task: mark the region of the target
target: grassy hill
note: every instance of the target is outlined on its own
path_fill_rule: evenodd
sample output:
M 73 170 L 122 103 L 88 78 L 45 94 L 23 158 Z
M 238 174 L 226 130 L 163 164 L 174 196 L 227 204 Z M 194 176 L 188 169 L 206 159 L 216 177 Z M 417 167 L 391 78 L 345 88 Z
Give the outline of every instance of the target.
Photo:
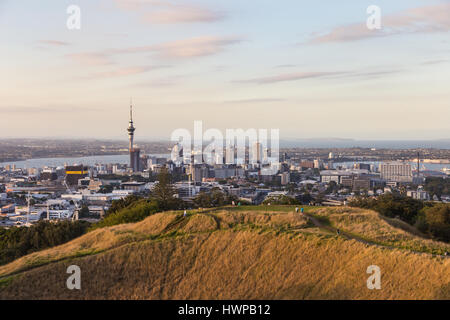
M 450 260 L 441 254 L 450 250 L 450 245 L 426 239 L 411 227 L 393 219 L 383 219 L 373 211 L 351 208 L 306 208 L 307 217 L 296 214 L 293 207 L 273 206 L 233 207 L 190 212 L 186 218 L 181 212 L 166 212 L 153 215 L 140 222 L 98 229 L 63 245 L 31 254 L 0 267 L 0 299 L 450 299 Z M 81 266 L 81 290 L 66 289 L 67 267 L 73 264 Z M 366 285 L 368 265 L 378 265 L 381 269 L 381 290 L 369 290 Z M 341 232 L 339 237 L 335 231 L 337 227 Z

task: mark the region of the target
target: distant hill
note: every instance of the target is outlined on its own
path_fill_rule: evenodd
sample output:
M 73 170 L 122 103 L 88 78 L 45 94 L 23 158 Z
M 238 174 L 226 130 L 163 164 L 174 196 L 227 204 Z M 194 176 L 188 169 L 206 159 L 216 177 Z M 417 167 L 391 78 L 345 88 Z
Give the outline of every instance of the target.
M 440 254 L 450 250 L 450 245 L 425 239 L 413 228 L 394 219 L 384 220 L 375 212 L 352 208 L 307 208 L 308 217 L 295 213 L 293 207 L 231 207 L 202 211 L 193 211 L 185 218 L 181 212 L 166 212 L 153 215 L 138 223 L 121 225 L 96 230 L 63 245 L 28 255 L 0 268 L 0 299 L 450 299 L 450 260 Z M 74 264 L 81 268 L 81 290 L 66 289 L 67 267 Z M 381 290 L 369 290 L 365 284 L 369 275 L 365 271 L 370 264 L 381 267 Z M 336 235 L 335 228 L 340 228 L 340 235 Z
M 330 138 L 317 138 L 315 139 L 284 139 L 280 140 L 280 147 L 285 148 L 359 148 L 404 149 L 426 148 L 449 149 L 450 147 L 450 139 L 419 140 L 360 140 L 352 139 Z

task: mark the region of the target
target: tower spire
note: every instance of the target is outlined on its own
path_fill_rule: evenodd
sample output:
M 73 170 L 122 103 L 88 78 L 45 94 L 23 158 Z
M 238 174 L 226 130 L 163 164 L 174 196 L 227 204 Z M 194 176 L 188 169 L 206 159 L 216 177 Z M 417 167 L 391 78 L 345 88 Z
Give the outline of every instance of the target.
M 132 122 L 133 121 L 132 116 L 132 99 L 130 96 L 130 122 Z

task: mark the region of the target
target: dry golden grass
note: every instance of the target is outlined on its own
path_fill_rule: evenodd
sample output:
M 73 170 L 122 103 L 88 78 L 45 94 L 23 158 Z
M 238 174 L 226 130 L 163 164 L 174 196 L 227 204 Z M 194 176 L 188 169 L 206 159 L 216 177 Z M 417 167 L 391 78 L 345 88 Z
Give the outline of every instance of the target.
M 182 232 L 188 233 L 192 233 L 212 231 L 216 230 L 218 227 L 216 222 L 213 217 L 209 215 L 199 214 L 192 215 L 185 225 L 178 229 Z
M 314 212 L 317 215 L 327 217 L 333 226 L 375 242 L 400 248 L 406 248 L 423 252 L 430 252 L 442 254 L 444 251 L 450 252 L 450 244 L 433 240 L 427 239 L 415 228 L 400 220 L 381 217 L 377 212 L 356 208 L 340 207 L 342 208 L 325 208 L 319 209 Z
M 152 216 L 142 222 L 97 230 L 62 246 L 46 250 L 50 256 L 69 257 L 85 243 L 103 249 L 101 253 L 52 262 L 17 274 L 0 283 L 0 299 L 7 299 L 450 299 L 450 260 L 423 254 L 418 254 L 405 250 L 382 248 L 323 234 L 310 234 L 305 220 L 291 213 L 228 212 L 224 210 L 215 213 L 195 214 L 183 219 L 180 213 L 165 213 Z M 66 269 L 71 263 L 81 267 L 82 289 L 73 291 L 66 288 Z M 381 290 L 368 290 L 366 284 L 368 266 L 374 264 L 381 268 Z M 1 275 L 20 270 L 19 260 L 0 268 Z M 245 229 L 246 225 L 259 227 Z M 123 238 L 128 234 L 135 236 Z
M 59 246 L 30 254 L 20 258 L 6 265 L 0 266 L 0 276 L 2 276 L 24 270 L 34 266 L 72 257 L 86 255 L 106 250 L 131 242 L 154 235 L 159 235 L 168 225 L 174 221 L 179 213 L 170 212 L 154 214 L 141 222 L 130 224 L 126 224 L 94 230 L 81 237 Z
M 283 212 L 269 211 L 264 213 L 251 211 L 231 211 L 223 210 L 216 213 L 222 222 L 221 226 L 225 227 L 227 224 L 229 228 L 240 224 L 252 224 L 261 227 L 283 227 L 301 228 L 307 226 L 307 220 L 303 217 L 293 212 L 289 212 L 287 213 Z

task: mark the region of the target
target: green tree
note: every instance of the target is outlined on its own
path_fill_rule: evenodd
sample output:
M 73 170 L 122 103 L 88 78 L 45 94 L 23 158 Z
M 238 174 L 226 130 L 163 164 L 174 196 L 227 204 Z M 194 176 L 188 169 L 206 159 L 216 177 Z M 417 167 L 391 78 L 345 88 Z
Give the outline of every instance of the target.
M 427 177 L 426 180 L 425 184 L 424 189 L 429 192 L 431 196 L 436 195 L 441 200 L 441 196 L 446 194 L 450 194 L 450 179 L 447 178 L 447 179 L 435 177 Z
M 104 185 L 100 188 L 99 193 L 108 194 L 106 193 L 111 193 L 114 189 L 115 188 L 111 185 Z
M 295 183 L 290 183 L 286 185 L 285 189 L 291 194 L 292 194 L 296 191 L 297 187 Z
M 143 199 L 142 197 L 134 195 L 130 195 L 120 200 L 114 200 L 111 205 L 106 215 L 106 216 L 113 213 L 117 212 L 134 204 Z
M 160 212 L 161 210 L 156 200 L 143 199 L 139 201 L 132 204 L 134 205 L 129 206 L 110 214 L 102 220 L 97 223 L 91 227 L 91 230 L 103 227 L 110 226 L 127 223 L 131 223 L 141 221 L 147 217 L 157 212 Z
M 171 176 L 166 167 L 163 167 L 160 172 L 158 176 L 158 182 L 155 186 L 152 193 L 153 198 L 158 202 L 160 208 L 163 210 L 173 209 L 173 207 L 178 201 L 173 197 L 177 193 L 172 183 Z
M 59 221 L 55 223 L 46 221 L 41 221 L 36 224 L 29 227 L 13 227 L 9 229 L 0 228 L 0 265 L 7 263 L 29 253 L 58 245 L 64 243 L 85 233 L 90 224 L 88 222 L 79 220 L 74 222 L 68 221 Z
M 195 206 L 205 208 L 214 207 L 218 207 L 222 206 L 229 205 L 234 201 L 236 203 L 238 202 L 238 198 L 234 196 L 227 194 L 223 192 L 218 188 L 214 188 L 209 192 L 200 192 L 193 200 Z
M 212 206 L 212 199 L 210 194 L 205 192 L 200 192 L 194 197 L 193 202 L 196 207 L 201 208 L 207 208 Z
M 325 192 L 327 194 L 336 193 L 339 189 L 339 187 L 335 181 L 330 181 L 328 187 Z
M 79 211 L 79 216 L 80 218 L 85 217 L 89 217 L 90 213 L 89 209 L 87 205 L 83 205 L 81 209 Z
M 281 196 L 271 196 L 266 198 L 263 202 L 263 204 L 279 205 L 294 205 L 299 204 L 301 203 L 297 200 L 295 198 L 284 195 L 279 195 Z
M 426 225 L 430 234 L 441 240 L 450 241 L 450 204 L 436 204 L 431 207 L 425 207 L 422 211 L 423 215 L 424 214 Z
M 385 216 L 394 218 L 398 217 L 411 224 L 417 223 L 416 222 L 419 211 L 423 208 L 424 205 L 422 201 L 417 200 L 394 193 L 389 193 L 380 196 L 376 199 L 363 197 L 358 197 L 350 202 L 349 205 L 355 207 L 359 207 L 374 210 Z

